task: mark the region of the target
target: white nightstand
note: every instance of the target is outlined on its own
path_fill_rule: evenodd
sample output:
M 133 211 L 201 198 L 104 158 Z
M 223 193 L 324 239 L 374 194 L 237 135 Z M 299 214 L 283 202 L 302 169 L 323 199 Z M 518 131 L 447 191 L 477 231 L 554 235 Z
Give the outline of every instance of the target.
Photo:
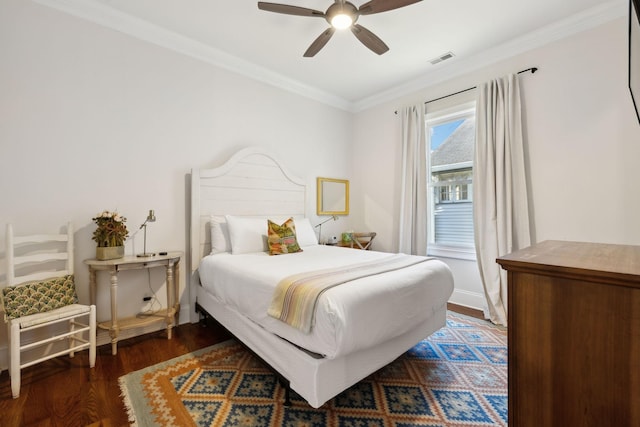
M 179 263 L 183 252 L 168 252 L 167 255 L 159 255 L 148 257 L 126 256 L 122 258 L 107 260 L 88 259 L 83 262 L 89 267 L 90 279 L 90 300 L 92 305 L 96 303 L 96 271 L 106 271 L 110 273 L 111 321 L 98 323 L 98 328 L 109 330 L 112 346 L 112 354 L 117 355 L 118 335 L 120 331 L 144 326 L 166 320 L 168 340 L 172 335 L 172 329 L 176 322 L 175 316 L 180 310 L 178 293 L 179 289 Z M 167 307 L 143 318 L 133 317 L 118 319 L 117 306 L 118 272 L 126 270 L 147 269 L 156 267 L 166 267 L 167 295 Z

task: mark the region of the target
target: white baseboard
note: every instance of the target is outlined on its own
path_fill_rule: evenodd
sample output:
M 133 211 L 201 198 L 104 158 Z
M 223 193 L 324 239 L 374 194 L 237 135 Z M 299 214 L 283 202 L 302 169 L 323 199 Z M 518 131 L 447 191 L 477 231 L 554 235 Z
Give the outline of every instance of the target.
M 472 308 L 484 312 L 486 309 L 486 302 L 484 294 L 477 293 L 464 290 L 454 289 L 454 291 L 448 302 L 462 306 Z

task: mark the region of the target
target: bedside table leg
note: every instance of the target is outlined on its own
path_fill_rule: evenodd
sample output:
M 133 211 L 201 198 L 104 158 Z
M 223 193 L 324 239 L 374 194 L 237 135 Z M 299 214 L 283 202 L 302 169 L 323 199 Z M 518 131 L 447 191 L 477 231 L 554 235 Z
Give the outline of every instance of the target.
M 96 270 L 94 270 L 90 265 L 89 269 L 89 273 L 90 293 L 90 304 L 95 306 L 96 302 Z
M 111 285 L 110 289 L 111 305 L 111 327 L 109 332 L 110 334 L 112 345 L 112 355 L 116 355 L 117 353 L 118 330 L 117 291 L 118 284 L 117 271 L 113 270 L 110 277 Z
M 167 324 L 167 335 L 168 339 L 172 339 L 172 332 L 174 315 L 173 308 L 173 300 L 172 296 L 174 287 L 173 266 L 170 262 L 166 268 L 166 278 L 167 300 L 166 322 Z
M 173 290 L 174 294 L 173 303 L 173 322 L 176 327 L 179 323 L 180 304 L 179 298 L 180 266 L 180 259 L 178 259 L 174 267 L 174 283 Z

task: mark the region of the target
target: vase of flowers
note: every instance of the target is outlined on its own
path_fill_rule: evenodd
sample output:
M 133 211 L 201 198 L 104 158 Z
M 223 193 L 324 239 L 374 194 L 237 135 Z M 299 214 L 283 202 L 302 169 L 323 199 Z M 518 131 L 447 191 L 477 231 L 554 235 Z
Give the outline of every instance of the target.
M 96 259 L 100 260 L 104 260 L 120 258 L 124 257 L 124 243 L 129 234 L 125 223 L 127 219 L 116 212 L 111 212 L 106 210 L 91 219 L 96 223 L 97 227 L 93 234 L 92 239 L 97 243 L 96 254 Z

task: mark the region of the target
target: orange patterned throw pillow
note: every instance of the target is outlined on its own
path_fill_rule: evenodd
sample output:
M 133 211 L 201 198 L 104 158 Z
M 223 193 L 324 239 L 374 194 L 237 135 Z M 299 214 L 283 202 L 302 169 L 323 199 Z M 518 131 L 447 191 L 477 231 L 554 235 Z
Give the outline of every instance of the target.
M 268 243 L 270 255 L 289 254 L 289 253 L 302 252 L 302 250 L 298 244 L 296 236 L 295 225 L 293 218 L 290 218 L 281 225 L 277 224 L 268 219 Z

